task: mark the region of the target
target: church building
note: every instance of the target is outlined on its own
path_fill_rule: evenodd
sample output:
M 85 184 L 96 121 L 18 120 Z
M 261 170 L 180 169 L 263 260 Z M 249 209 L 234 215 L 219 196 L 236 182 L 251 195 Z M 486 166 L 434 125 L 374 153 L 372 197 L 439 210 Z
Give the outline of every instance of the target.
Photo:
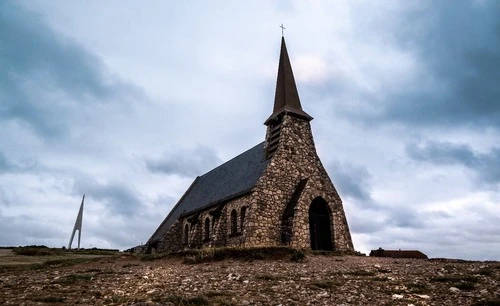
M 342 202 L 317 154 L 312 134 L 310 122 L 313 118 L 302 109 L 284 38 L 282 39 L 273 111 L 264 123 L 267 128 L 264 141 L 212 170 L 196 178 L 154 233 L 147 243 L 149 252 L 167 252 L 195 248 L 231 246 L 245 247 L 282 246 L 319 250 L 353 251 L 353 246 Z

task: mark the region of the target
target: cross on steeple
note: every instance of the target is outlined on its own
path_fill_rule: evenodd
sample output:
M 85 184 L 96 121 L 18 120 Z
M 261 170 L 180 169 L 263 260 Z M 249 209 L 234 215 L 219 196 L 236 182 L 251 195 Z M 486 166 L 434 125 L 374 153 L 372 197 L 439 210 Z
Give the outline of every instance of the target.
M 280 26 L 280 27 L 282 30 L 282 36 L 284 36 L 284 29 L 286 29 L 283 25 L 282 23 Z

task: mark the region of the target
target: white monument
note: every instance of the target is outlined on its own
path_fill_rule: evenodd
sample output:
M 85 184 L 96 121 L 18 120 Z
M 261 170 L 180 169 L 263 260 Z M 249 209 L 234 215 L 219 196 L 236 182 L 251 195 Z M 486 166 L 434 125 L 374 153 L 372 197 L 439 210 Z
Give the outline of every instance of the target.
M 82 227 L 83 211 L 85 195 L 84 194 L 82 200 L 81 205 L 79 211 L 74 227 L 69 244 L 68 249 L 71 249 L 71 246 L 77 229 L 78 231 L 78 248 L 76 249 L 80 249 L 81 231 Z

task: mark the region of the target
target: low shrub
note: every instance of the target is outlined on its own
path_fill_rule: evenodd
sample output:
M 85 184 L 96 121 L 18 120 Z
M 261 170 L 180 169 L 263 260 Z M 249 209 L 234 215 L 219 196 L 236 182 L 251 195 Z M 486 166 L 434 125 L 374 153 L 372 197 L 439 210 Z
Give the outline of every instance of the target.
M 500 306 L 500 299 L 496 299 L 492 300 L 482 300 L 473 304 L 472 306 Z
M 362 270 L 356 270 L 354 271 L 349 271 L 344 273 L 344 274 L 356 276 L 374 276 L 376 273 L 372 271 Z
M 430 289 L 428 285 L 423 283 L 407 283 L 406 286 L 411 293 L 421 294 L 426 293 L 430 291 Z
M 299 249 L 294 249 L 292 252 L 291 257 L 291 261 L 296 262 L 303 262 L 306 257 L 305 252 Z
M 305 254 L 302 250 L 286 247 L 264 247 L 248 248 L 226 247 L 221 248 L 209 248 L 197 250 L 187 250 L 172 254 L 169 256 L 183 256 L 184 262 L 189 264 L 212 261 L 219 261 L 227 259 L 231 259 L 247 261 L 258 260 L 277 260 L 288 259 L 294 261 L 301 261 L 305 258 Z
M 66 300 L 65 299 L 64 297 L 59 297 L 49 296 L 47 297 L 39 297 L 33 298 L 33 301 L 37 302 L 46 303 L 62 303 Z
M 475 289 L 475 284 L 471 282 L 459 282 L 461 283 L 456 283 L 452 286 L 461 290 L 466 291 L 471 291 Z
M 45 246 L 26 246 L 24 247 L 17 247 L 12 250 L 15 254 L 19 255 L 28 256 L 48 256 L 61 255 L 65 252 L 61 249 L 51 248 L 49 248 Z
M 337 287 L 343 284 L 339 283 L 341 282 L 330 280 L 319 280 L 311 283 L 311 288 L 328 289 L 333 287 Z

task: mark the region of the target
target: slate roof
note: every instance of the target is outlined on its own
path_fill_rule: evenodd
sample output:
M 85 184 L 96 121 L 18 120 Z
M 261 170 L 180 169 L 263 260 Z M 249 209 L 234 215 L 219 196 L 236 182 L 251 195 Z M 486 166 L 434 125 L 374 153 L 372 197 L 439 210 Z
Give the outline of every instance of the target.
M 199 177 L 196 178 L 188 189 L 167 216 L 149 240 L 150 243 L 160 239 L 168 230 L 175 221 L 183 214 L 187 214 L 194 211 L 223 202 L 249 191 L 254 187 L 269 162 L 265 157 L 264 141 L 250 149 Z
M 409 258 L 424 259 L 428 259 L 427 255 L 417 250 L 385 250 L 380 248 L 376 250 L 372 250 L 370 253 L 370 256 L 375 257 L 383 257 L 402 258 Z
M 283 113 L 288 113 L 299 117 L 309 121 L 313 119 L 310 115 L 305 112 L 302 108 L 290 61 L 285 42 L 284 37 L 282 37 L 277 79 L 276 85 L 274 106 L 272 115 L 265 121 L 266 125 L 279 115 Z

